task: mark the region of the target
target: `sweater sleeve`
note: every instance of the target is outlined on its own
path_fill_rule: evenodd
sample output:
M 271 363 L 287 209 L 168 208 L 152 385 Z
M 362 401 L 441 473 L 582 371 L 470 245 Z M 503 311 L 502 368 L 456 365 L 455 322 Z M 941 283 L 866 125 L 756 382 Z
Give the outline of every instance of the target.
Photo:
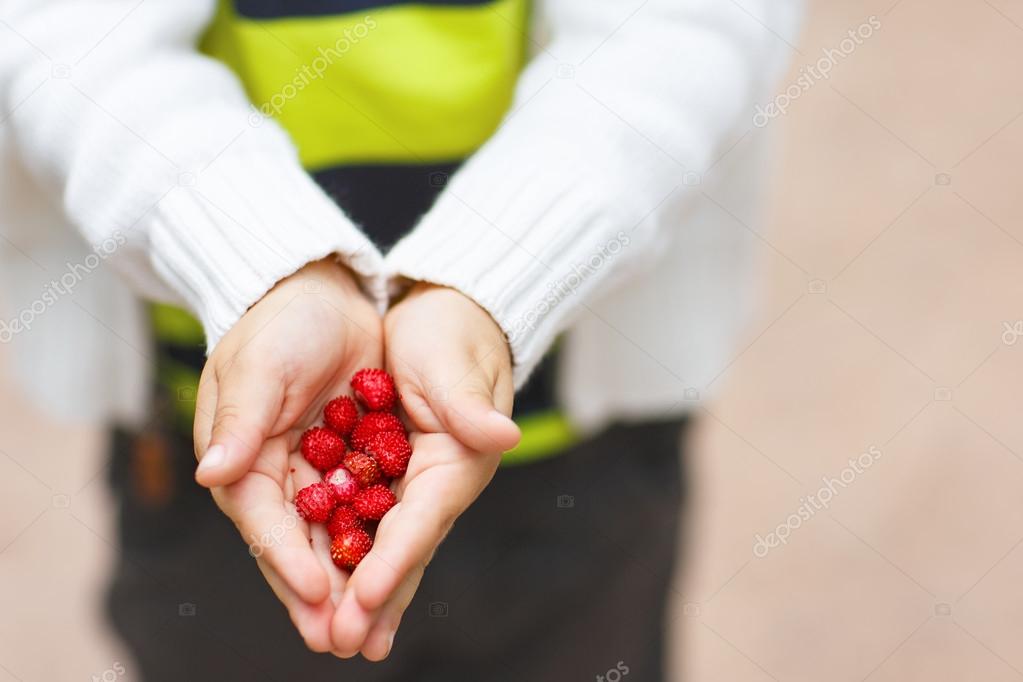
M 210 350 L 252 304 L 281 279 L 306 264 L 333 254 L 360 275 L 367 290 L 382 301 L 382 258 L 372 244 L 306 174 L 286 133 L 251 107 L 240 83 L 225 66 L 198 53 L 196 43 L 214 11 L 215 0 L 9 0 L 0 14 L 0 120 L 11 126 L 22 161 L 91 245 L 104 245 L 104 256 L 145 295 L 187 305 L 202 321 Z
M 395 292 L 412 279 L 455 287 L 483 306 L 504 330 L 511 347 L 519 387 L 558 335 L 607 288 L 654 256 L 668 229 L 684 229 L 684 208 L 694 192 L 688 174 L 704 172 L 751 124 L 756 99 L 765 95 L 792 50 L 783 36 L 796 32 L 801 6 L 800 0 L 549 0 L 541 6 L 551 36 L 521 76 L 513 106 L 497 132 L 451 179 L 435 205 L 386 259 Z

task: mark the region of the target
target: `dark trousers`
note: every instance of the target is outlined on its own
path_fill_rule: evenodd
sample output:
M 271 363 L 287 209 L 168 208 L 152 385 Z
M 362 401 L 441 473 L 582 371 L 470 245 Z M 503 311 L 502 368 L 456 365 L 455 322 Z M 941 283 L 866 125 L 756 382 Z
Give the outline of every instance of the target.
M 500 470 L 490 486 L 459 521 L 434 558 L 398 632 L 390 659 L 380 664 L 309 653 L 263 579 L 232 524 L 217 510 L 207 492 L 191 482 L 194 459 L 188 439 L 174 436 L 117 434 L 114 438 L 112 480 L 120 505 L 120 551 L 107 605 L 115 627 L 133 651 L 145 682 L 301 679 L 305 682 L 456 682 L 593 680 L 600 677 L 648 682 L 663 681 L 665 612 L 675 566 L 683 493 L 680 451 L 684 421 L 615 426 L 553 458 Z

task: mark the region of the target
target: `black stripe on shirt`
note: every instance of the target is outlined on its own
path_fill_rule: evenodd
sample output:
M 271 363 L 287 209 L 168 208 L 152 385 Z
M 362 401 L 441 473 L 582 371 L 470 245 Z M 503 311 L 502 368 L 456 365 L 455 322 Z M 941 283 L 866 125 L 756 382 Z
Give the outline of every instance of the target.
M 299 17 L 337 15 L 399 5 L 462 6 L 477 6 L 489 4 L 494 0 L 419 0 L 413 3 L 406 0 L 234 0 L 236 12 L 241 16 L 253 19 L 277 19 L 291 17 Z
M 428 211 L 461 162 L 440 164 L 406 165 L 396 164 L 341 166 L 312 173 L 314 179 L 345 213 L 385 252 L 414 227 L 424 213 Z M 516 395 L 514 415 L 518 417 L 552 409 L 556 406 L 557 348 L 551 350 L 533 373 L 529 381 Z
M 370 238 L 381 250 L 386 251 L 415 226 L 419 219 L 431 206 L 460 162 L 414 165 L 408 164 L 348 165 L 317 171 L 312 174 L 317 183 Z

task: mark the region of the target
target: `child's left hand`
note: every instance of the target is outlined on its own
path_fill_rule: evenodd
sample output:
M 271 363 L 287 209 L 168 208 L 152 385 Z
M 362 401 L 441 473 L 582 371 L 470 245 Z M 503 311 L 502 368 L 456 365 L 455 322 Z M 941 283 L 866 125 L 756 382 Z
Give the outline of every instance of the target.
M 413 426 L 413 457 L 398 494 L 400 501 L 379 525 L 374 549 L 353 573 L 333 621 L 332 636 L 335 650 L 349 656 L 360 652 L 371 661 L 387 657 L 395 631 L 418 586 L 426 565 L 458 516 L 478 497 L 495 473 L 502 453 L 517 445 L 521 433 L 510 417 L 514 393 L 510 353 L 504 334 L 488 314 L 473 301 L 453 289 L 419 283 L 384 319 L 386 367 L 395 379 L 403 406 Z
M 446 432 L 471 449 L 480 452 L 502 452 L 516 446 L 520 433 L 510 417 L 514 394 L 511 354 L 504 333 L 490 315 L 474 301 L 454 289 L 419 282 L 384 318 L 385 362 L 398 387 L 403 406 L 417 430 L 428 433 Z

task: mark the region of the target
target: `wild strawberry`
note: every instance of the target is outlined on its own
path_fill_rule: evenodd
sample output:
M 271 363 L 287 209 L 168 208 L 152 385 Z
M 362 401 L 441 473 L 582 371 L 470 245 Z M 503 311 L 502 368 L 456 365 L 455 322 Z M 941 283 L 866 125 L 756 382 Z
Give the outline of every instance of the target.
M 396 503 L 396 498 L 390 489 L 386 485 L 378 484 L 362 490 L 356 496 L 353 503 L 356 512 L 361 518 L 369 520 L 380 520 Z
M 357 399 L 368 409 L 374 411 L 390 410 L 394 405 L 397 399 L 397 393 L 392 377 L 383 369 L 367 368 L 358 371 L 351 379 L 351 384 Z
M 351 472 L 343 466 L 338 466 L 328 472 L 324 475 L 323 482 L 330 486 L 338 503 L 343 504 L 350 503 L 360 488 L 359 482 Z
M 410 443 L 403 433 L 395 431 L 388 431 L 375 434 L 366 448 L 366 453 L 376 461 L 384 475 L 390 478 L 396 478 L 405 474 L 408 466 L 412 451 Z
M 348 505 L 339 505 L 333 512 L 327 524 L 327 529 L 329 534 L 332 538 L 351 528 L 363 529 L 363 524 L 352 506 Z
M 381 432 L 394 431 L 405 433 L 404 426 L 399 418 L 390 412 L 367 412 L 359 421 L 351 433 L 350 439 L 352 447 L 358 449 L 365 449 L 374 435 Z
M 347 396 L 340 396 L 330 401 L 324 408 L 324 419 L 326 426 L 341 435 L 346 436 L 351 432 L 359 418 L 359 412 L 354 400 Z
M 333 537 L 330 549 L 331 558 L 338 567 L 349 570 L 354 569 L 369 552 L 372 547 L 373 541 L 369 534 L 361 528 L 348 529 Z
M 366 488 L 380 482 L 382 475 L 379 467 L 375 460 L 367 454 L 354 450 L 350 450 L 346 455 L 343 461 L 344 467 L 349 470 L 358 482 L 361 487 Z
M 303 455 L 310 464 L 320 471 L 326 471 L 338 465 L 341 461 L 345 453 L 345 445 L 342 437 L 328 429 L 321 427 L 314 427 L 304 432 L 301 438 L 301 451 Z
M 302 489 L 296 495 L 295 504 L 299 515 L 304 519 L 311 522 L 325 523 L 329 518 L 337 503 L 330 486 L 322 482 L 317 482 Z

